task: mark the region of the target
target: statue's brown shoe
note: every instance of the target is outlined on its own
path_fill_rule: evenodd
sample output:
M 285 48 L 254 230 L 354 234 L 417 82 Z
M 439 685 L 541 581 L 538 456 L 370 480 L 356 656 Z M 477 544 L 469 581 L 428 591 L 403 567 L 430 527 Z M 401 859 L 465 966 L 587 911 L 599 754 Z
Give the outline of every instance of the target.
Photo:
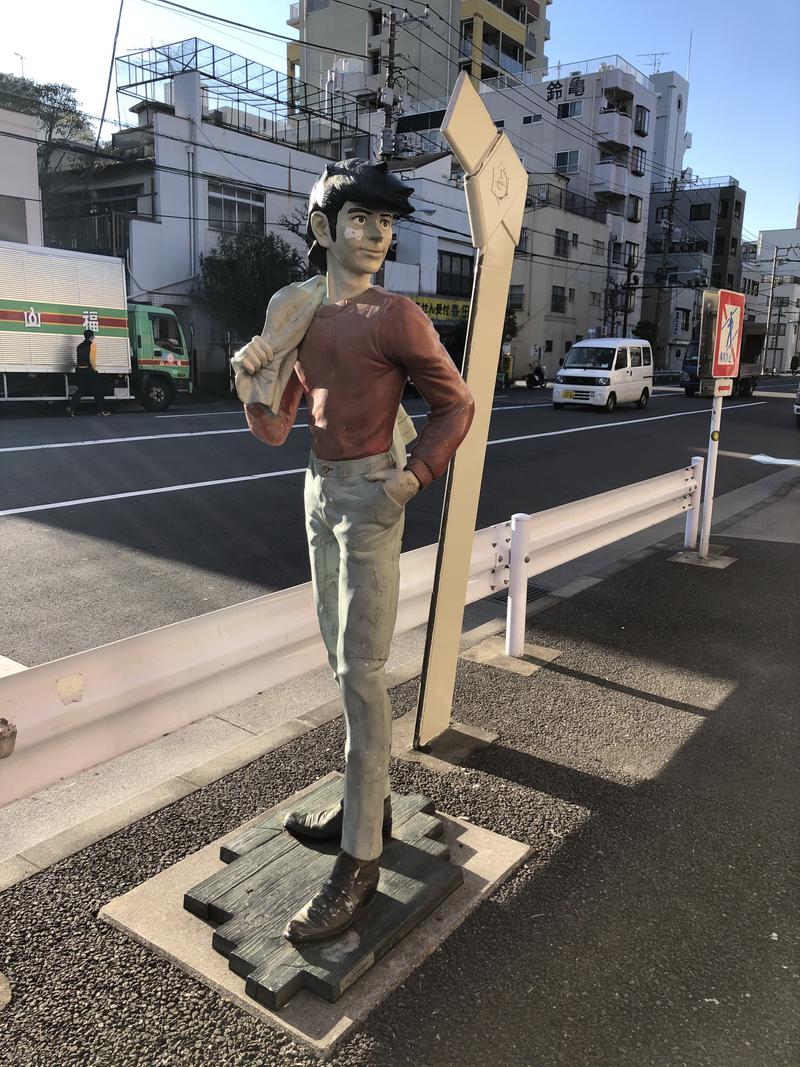
M 313 812 L 291 812 L 286 815 L 283 824 L 285 829 L 296 836 L 312 840 L 340 840 L 343 826 L 343 802 L 325 810 Z M 384 801 L 383 830 L 384 842 L 392 836 L 392 816 L 391 797 L 386 797 Z
M 336 859 L 332 873 L 320 890 L 288 923 L 284 931 L 284 937 L 295 944 L 332 938 L 349 928 L 363 909 L 375 895 L 380 877 L 379 860 L 361 861 L 342 851 Z

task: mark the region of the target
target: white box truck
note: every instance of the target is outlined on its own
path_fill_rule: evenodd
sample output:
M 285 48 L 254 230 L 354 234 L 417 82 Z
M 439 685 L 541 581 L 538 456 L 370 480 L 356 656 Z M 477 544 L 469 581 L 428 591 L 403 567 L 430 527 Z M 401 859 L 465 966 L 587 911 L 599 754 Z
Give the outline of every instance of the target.
M 115 400 L 138 399 L 147 410 L 160 411 L 168 407 L 178 391 L 191 391 L 190 358 L 185 338 L 173 310 L 127 301 L 124 261 L 118 258 L 0 241 L 0 402 L 68 400 L 72 374 L 76 366 L 76 348 L 87 328 L 95 333 L 98 372 L 103 376 L 106 399 Z

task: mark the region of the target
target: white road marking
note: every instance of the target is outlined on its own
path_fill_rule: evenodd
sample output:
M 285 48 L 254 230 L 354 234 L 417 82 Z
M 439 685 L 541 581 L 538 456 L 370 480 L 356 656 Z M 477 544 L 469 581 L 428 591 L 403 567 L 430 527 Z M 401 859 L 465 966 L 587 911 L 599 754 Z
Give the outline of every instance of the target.
M 710 414 L 711 408 L 696 409 L 696 410 L 628 420 L 620 422 L 609 422 L 559 430 L 492 440 L 488 441 L 488 445 L 493 445 L 523 441 L 552 436 L 597 430 L 615 429 L 648 422 L 699 414 Z M 754 406 L 760 406 L 768 402 L 760 401 L 725 409 L 730 413 Z
M 0 511 L 0 517 L 50 510 L 60 509 L 87 504 L 188 490 L 304 473 L 306 467 L 287 470 L 155 488 L 28 506 Z M 648 417 L 621 422 L 596 424 L 488 441 L 488 445 L 516 442 L 593 430 L 614 429 L 637 424 L 696 414 L 709 413 L 711 409 L 704 408 L 691 411 Z M 738 405 L 728 410 L 736 411 L 755 406 L 763 406 L 766 401 Z
M 19 672 L 23 671 L 28 669 L 24 665 L 4 656 L 0 655 L 0 678 L 6 677 Z
M 800 466 L 800 459 L 780 458 L 774 457 L 764 454 L 757 454 L 750 457 L 753 461 L 763 464 L 772 465 Z
M 225 429 L 215 429 L 208 431 L 188 431 L 146 435 L 139 435 L 114 438 L 90 439 L 85 440 L 0 447 L 0 454 L 77 447 L 103 446 L 121 443 L 135 443 L 207 436 L 237 434 L 250 434 L 249 426 Z M 508 407 L 492 408 L 493 411 L 515 410 L 520 408 L 547 407 L 551 404 L 525 404 Z M 427 412 L 409 416 L 417 420 L 427 418 Z M 308 424 L 295 423 L 291 429 L 308 428 Z
M 5 510 L 0 512 L 0 516 L 9 516 L 58 509 L 101 502 L 168 493 L 263 479 L 295 474 L 305 473 L 306 467 L 294 469 L 192 483 L 168 486 L 64 501 Z

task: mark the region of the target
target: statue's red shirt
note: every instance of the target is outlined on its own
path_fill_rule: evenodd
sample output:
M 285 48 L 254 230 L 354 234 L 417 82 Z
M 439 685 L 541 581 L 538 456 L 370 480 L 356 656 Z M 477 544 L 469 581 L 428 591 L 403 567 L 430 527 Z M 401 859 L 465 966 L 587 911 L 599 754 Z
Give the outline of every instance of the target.
M 375 286 L 354 298 L 320 306 L 300 346 L 295 370 L 284 392 L 279 414 L 274 416 L 259 404 L 244 406 L 251 432 L 268 445 L 281 445 L 293 426 L 301 396 L 307 396 L 314 453 L 321 459 L 338 460 L 362 458 L 391 450 L 394 424 L 406 379 L 410 378 L 430 409 L 407 465 L 424 487 L 443 473 L 470 426 L 474 411 L 473 398 L 426 315 L 412 300 Z

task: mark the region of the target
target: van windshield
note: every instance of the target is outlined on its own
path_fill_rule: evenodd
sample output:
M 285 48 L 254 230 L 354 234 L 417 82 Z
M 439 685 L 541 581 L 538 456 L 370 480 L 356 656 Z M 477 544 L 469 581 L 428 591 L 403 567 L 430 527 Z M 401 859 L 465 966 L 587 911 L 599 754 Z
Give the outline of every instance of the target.
M 616 350 L 612 347 L 590 346 L 573 346 L 566 357 L 563 368 L 599 369 L 607 370 L 611 368 Z

